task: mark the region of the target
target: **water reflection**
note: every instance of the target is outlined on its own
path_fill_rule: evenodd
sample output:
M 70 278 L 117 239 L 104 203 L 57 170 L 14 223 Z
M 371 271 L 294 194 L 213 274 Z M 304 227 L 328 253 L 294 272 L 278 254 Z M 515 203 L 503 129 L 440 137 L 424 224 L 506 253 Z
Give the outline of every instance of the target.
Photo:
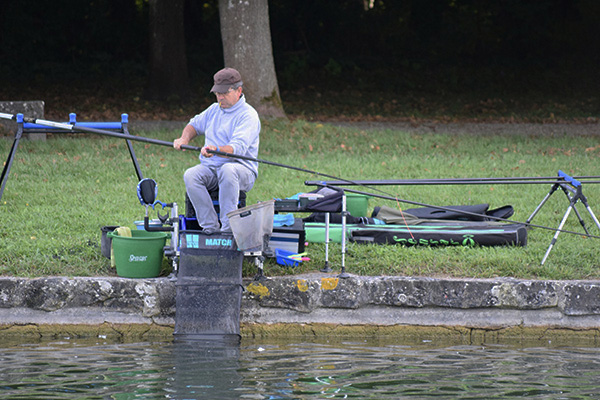
M 179 340 L 166 342 L 115 343 L 105 340 L 70 340 L 0 344 L 0 399 L 269 399 L 362 398 L 387 399 L 411 398 L 474 399 L 515 398 L 521 397 L 561 399 L 600 398 L 600 350 L 596 347 L 522 347 L 510 345 L 467 345 L 447 343 L 417 343 L 379 342 L 371 340 L 340 341 L 272 340 L 242 340 L 241 344 L 210 341 Z
M 169 398 L 182 399 L 223 399 L 236 398 L 235 390 L 243 386 L 243 377 L 239 371 L 240 347 L 238 341 L 222 341 L 182 340 L 178 339 L 170 345 L 171 351 L 165 354 L 164 364 L 173 364 L 173 372 L 172 381 L 165 385 L 165 391 L 169 394 Z

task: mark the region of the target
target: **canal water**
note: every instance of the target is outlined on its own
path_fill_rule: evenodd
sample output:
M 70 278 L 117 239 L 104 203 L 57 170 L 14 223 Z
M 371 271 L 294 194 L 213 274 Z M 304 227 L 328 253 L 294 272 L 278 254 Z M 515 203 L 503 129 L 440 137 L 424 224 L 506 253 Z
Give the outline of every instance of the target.
M 471 345 L 444 343 L 429 340 L 410 342 L 366 339 L 309 341 L 305 339 L 243 339 L 239 345 L 198 341 L 179 341 L 119 343 L 100 337 L 93 340 L 71 339 L 11 342 L 4 340 L 0 344 L 0 399 L 321 399 L 497 399 L 520 398 L 559 399 L 600 399 L 600 348 L 576 346 L 489 344 Z

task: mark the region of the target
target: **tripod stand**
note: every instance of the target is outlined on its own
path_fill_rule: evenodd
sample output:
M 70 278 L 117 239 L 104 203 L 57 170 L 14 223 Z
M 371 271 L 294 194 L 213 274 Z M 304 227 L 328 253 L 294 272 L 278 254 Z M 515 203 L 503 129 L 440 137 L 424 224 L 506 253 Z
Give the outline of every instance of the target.
M 585 196 L 582 192 L 582 183 L 559 170 L 558 175 L 561 181 L 554 184 L 549 192 L 527 220 L 526 222 L 530 223 L 535 216 L 554 192 L 560 188 L 562 190 L 569 201 L 569 205 L 540 264 L 543 265 L 557 240 L 558 237 L 562 229 L 572 210 L 574 210 L 586 234 L 590 235 L 585 223 L 576 207 L 576 203 L 580 201 L 582 202 L 598 228 L 600 231 L 600 223 L 591 209 Z

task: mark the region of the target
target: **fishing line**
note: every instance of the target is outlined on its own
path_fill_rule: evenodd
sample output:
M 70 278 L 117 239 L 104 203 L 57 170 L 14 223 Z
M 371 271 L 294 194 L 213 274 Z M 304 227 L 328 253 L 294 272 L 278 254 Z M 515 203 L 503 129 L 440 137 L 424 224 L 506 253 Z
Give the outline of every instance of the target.
M 400 205 L 399 197 L 396 193 L 395 197 L 396 203 L 402 217 L 404 224 L 412 239 L 415 240 L 415 238 L 405 218 L 404 213 L 402 210 L 402 208 Z
M 326 177 L 329 177 L 338 181 L 347 183 L 372 189 L 383 194 L 382 195 L 345 188 L 333 185 L 328 182 L 310 181 L 317 186 L 328 187 L 335 190 L 342 190 L 354 193 L 361 194 L 404 203 L 414 205 L 433 208 L 445 211 L 457 212 L 466 215 L 481 217 L 499 221 L 513 223 L 548 230 L 555 232 L 562 232 L 592 238 L 600 239 L 600 236 L 561 229 L 519 221 L 461 210 L 398 198 L 398 197 L 379 189 L 371 187 L 365 184 L 361 184 L 360 181 L 353 181 L 348 179 L 336 177 L 323 173 L 306 169 L 256 158 L 232 154 L 209 150 L 206 150 L 210 153 L 222 156 L 242 159 L 295 170 Z M 555 180 L 551 183 L 565 183 L 565 180 Z

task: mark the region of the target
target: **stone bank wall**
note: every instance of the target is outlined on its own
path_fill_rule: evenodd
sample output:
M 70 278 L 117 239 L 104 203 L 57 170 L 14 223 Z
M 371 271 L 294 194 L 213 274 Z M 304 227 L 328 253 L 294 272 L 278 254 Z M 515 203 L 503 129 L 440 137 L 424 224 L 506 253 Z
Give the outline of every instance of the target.
M 405 327 L 492 330 L 519 328 L 532 328 L 588 331 L 594 338 L 600 331 L 600 281 L 539 281 L 508 279 L 441 279 L 398 277 L 353 277 L 342 279 L 328 273 L 297 276 L 276 277 L 261 281 L 245 281 L 241 313 L 242 334 L 253 334 L 266 331 L 256 327 L 304 326 L 296 332 L 306 332 L 306 327 L 317 326 L 339 327 L 365 326 L 382 328 Z M 124 327 L 140 326 L 146 331 L 153 329 L 172 331 L 175 321 L 176 284 L 168 279 L 80 278 L 55 277 L 33 279 L 0 277 L 0 335 L 29 326 L 59 326 L 63 325 Z

